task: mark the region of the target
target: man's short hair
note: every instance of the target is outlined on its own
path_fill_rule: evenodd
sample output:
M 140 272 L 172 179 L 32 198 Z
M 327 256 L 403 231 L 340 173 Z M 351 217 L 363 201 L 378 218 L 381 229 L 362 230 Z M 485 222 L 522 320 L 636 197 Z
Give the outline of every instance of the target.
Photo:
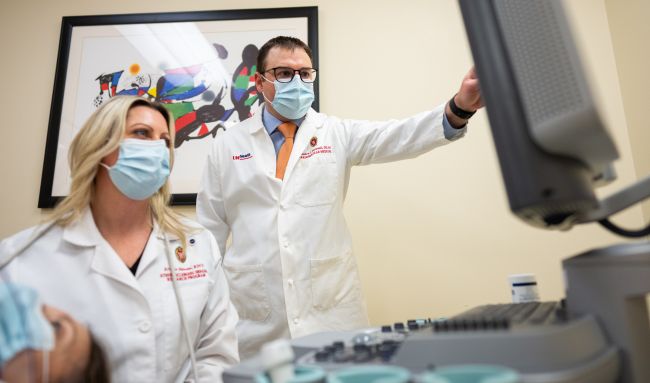
M 277 36 L 266 42 L 260 49 L 257 58 L 257 70 L 260 74 L 267 70 L 265 61 L 270 50 L 275 47 L 280 47 L 292 51 L 298 48 L 303 49 L 307 54 L 312 62 L 313 62 L 312 52 L 308 45 L 299 39 L 297 38 L 285 36 Z

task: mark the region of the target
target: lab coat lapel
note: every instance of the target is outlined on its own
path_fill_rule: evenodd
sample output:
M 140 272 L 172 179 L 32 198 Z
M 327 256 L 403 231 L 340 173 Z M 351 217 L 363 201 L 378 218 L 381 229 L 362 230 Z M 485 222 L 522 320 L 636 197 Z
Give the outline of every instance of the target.
M 286 169 L 284 179 L 285 184 L 290 177 L 295 166 L 300 158 L 302 153 L 309 143 L 315 132 L 318 126 L 316 112 L 310 109 L 305 119 L 298 129 L 296 136 L 294 140 L 294 145 Z
M 93 218 L 91 209 L 89 207 L 84 210 L 79 219 L 64 227 L 63 234 L 63 240 L 80 247 L 84 247 L 97 246 L 103 239 L 97 228 Z
M 91 264 L 91 270 L 108 278 L 132 288 L 142 294 L 141 290 L 136 280 L 124 263 L 106 241 L 102 241 L 104 242 L 95 247 L 93 258 Z
M 252 120 L 249 129 L 251 136 L 254 158 L 259 169 L 270 178 L 275 180 L 276 155 L 272 140 L 268 133 L 264 127 L 262 119 L 263 111 L 261 107 L 256 114 L 251 117 Z
M 87 208 L 79 219 L 65 228 L 63 234 L 63 240 L 80 247 L 89 247 L 88 251 L 92 253 L 92 258 L 90 267 L 92 271 L 121 283 L 141 292 L 139 286 L 126 266 L 104 238 L 100 234 L 93 219 L 91 209 Z
M 156 220 L 153 221 L 153 229 L 143 253 L 136 274 L 137 280 L 141 274 L 142 275 L 150 265 L 152 265 L 158 256 L 163 257 L 165 264 L 167 263 L 165 250 L 166 252 L 168 250 L 164 242 L 164 236 Z M 176 249 L 176 242 L 180 242 L 175 235 L 169 234 L 167 236 L 170 243 L 170 249 Z

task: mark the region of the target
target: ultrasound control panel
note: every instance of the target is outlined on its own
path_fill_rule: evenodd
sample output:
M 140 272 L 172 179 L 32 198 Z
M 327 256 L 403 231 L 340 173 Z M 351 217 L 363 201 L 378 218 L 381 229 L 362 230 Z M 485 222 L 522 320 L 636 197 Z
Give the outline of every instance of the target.
M 389 363 L 409 333 L 427 327 L 431 327 L 432 319 L 418 319 L 395 323 L 391 325 L 385 325 L 380 328 L 370 329 L 357 333 L 346 341 L 336 340 L 313 351 L 298 360 L 300 364 L 315 364 L 330 365 L 333 369 L 335 364 L 385 364 Z
M 291 340 L 296 354 L 295 365 L 316 366 L 326 371 L 332 372 L 356 366 L 396 366 L 404 368 L 414 374 L 418 374 L 444 367 L 462 364 L 487 364 L 507 367 L 518 372 L 524 382 L 585 383 L 615 383 L 619 370 L 619 352 L 606 339 L 595 319 L 589 315 L 576 318 L 569 318 L 562 302 L 536 302 L 530 303 L 482 305 L 447 319 L 415 319 L 354 332 L 329 332 Z M 252 382 L 256 373 L 262 372 L 259 359 L 254 358 L 224 373 L 224 383 Z

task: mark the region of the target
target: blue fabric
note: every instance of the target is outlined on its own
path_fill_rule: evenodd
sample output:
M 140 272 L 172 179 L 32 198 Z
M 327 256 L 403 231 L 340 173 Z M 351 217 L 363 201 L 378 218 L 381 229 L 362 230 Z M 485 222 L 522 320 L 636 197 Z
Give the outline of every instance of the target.
M 267 132 L 270 136 L 274 146 L 276 154 L 276 156 L 285 140 L 283 135 L 277 128 L 282 122 L 274 116 L 264 107 L 262 114 L 263 124 Z M 292 120 L 296 125 L 298 129 L 305 118 L 304 115 L 302 118 L 296 120 Z
M 0 371 L 4 364 L 20 352 L 27 349 L 51 350 L 54 346 L 54 332 L 52 326 L 44 316 L 41 305 L 35 290 L 25 286 L 0 282 Z
M 452 127 L 447 118 L 446 113 L 443 116 L 443 129 L 444 135 L 447 140 L 452 141 L 456 140 L 464 136 L 467 130 L 467 123 L 461 128 L 455 129 L 457 128 Z

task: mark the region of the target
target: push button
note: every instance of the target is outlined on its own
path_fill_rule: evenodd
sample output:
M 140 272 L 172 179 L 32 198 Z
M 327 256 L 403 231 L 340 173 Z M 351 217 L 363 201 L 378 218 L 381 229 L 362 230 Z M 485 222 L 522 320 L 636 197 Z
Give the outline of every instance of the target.
M 138 328 L 140 332 L 145 333 L 149 332 L 151 328 L 151 322 L 147 321 L 142 321 L 138 327 Z

